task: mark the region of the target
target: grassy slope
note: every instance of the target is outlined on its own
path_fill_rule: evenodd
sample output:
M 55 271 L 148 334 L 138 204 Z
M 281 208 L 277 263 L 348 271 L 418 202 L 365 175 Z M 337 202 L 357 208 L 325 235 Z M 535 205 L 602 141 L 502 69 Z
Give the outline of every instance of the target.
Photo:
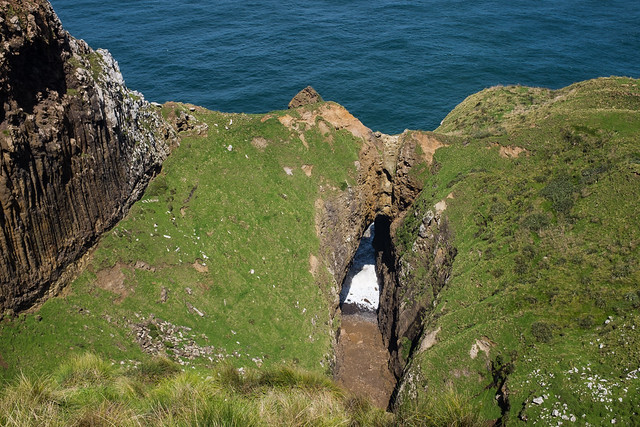
M 38 312 L 0 323 L 0 353 L 9 369 L 0 369 L 0 375 L 11 379 L 21 370 L 46 373 L 73 354 L 90 350 L 116 363 L 127 365 L 147 358 L 136 343 L 131 323 L 146 324 L 152 316 L 182 328 L 183 342 L 162 344 L 169 355 L 193 341 L 201 347 L 214 346 L 211 353 L 183 363 L 201 367 L 222 358 L 237 366 L 292 364 L 314 371 L 327 371 L 332 331 L 327 293 L 331 283 L 321 267 L 317 280 L 309 272 L 309 255 L 318 255 L 314 202 L 354 179 L 360 142 L 343 130 L 322 136 L 316 125 L 305 132 L 306 149 L 296 133 L 284 127 L 276 117 L 288 112 L 277 112 L 267 116 L 219 113 L 199 109 L 192 113 L 183 106 L 177 106 L 208 125 L 208 137 L 187 134 L 163 166 L 163 170 L 123 220 L 102 238 L 86 270 L 78 277 L 64 297 L 49 299 Z M 105 272 L 125 277 L 123 286 L 106 286 Z M 259 136 L 268 142 L 265 148 L 256 147 L 251 141 Z M 314 165 L 309 178 L 300 166 Z M 153 325 L 147 331 L 155 338 L 160 332 Z M 193 265 L 197 261 L 209 271 L 199 272 Z M 160 302 L 163 287 L 167 289 L 167 303 Z M 204 314 L 204 318 L 189 309 L 189 304 Z M 174 115 L 169 106 L 163 114 Z M 288 175 L 283 168 L 290 167 L 293 175 Z
M 436 345 L 415 357 L 410 372 L 419 379 L 412 383 L 416 390 L 438 390 L 442 384 L 453 384 L 457 390 L 469 395 L 485 418 L 499 418 L 500 411 L 496 402 L 496 382 L 506 379 L 510 404 L 509 423 L 518 423 L 518 415 L 545 424 L 559 420 L 552 413 L 594 424 L 638 421 L 637 408 L 640 403 L 640 382 L 636 370 L 640 369 L 640 224 L 637 219 L 640 206 L 640 81 L 614 77 L 579 83 L 558 91 L 517 87 L 495 87 L 471 96 L 449 114 L 437 132 L 457 137 L 458 142 L 436 152 L 437 172 L 430 177 L 415 207 L 419 217 L 431 206 L 453 192 L 445 213 L 455 234 L 454 243 L 458 250 L 450 281 L 438 297 L 433 313 L 426 320 L 426 331 L 441 327 Z M 488 359 L 483 353 L 471 360 L 470 349 L 477 339 L 493 344 Z M 516 146 L 528 150 L 515 159 L 499 156 L 500 146 Z M 399 236 L 415 235 L 418 230 L 414 222 L 406 222 Z M 543 405 L 531 404 L 532 398 L 544 397 Z M 406 398 L 407 411 L 414 402 Z M 400 247 L 412 247 L 397 241 Z
M 451 280 L 438 297 L 433 315 L 426 319 L 427 331 L 441 326 L 437 345 L 416 356 L 411 369 L 415 390 L 441 391 L 443 384 L 453 384 L 448 396 L 419 392 L 426 402 L 416 414 L 409 398 L 399 418 L 418 423 L 444 400 L 455 403 L 468 397 L 485 419 L 499 417 L 493 381 L 507 378 L 513 423 L 526 402 L 525 416 L 546 425 L 553 409 L 596 424 L 613 419 L 629 424 L 640 401 L 639 383 L 630 372 L 640 368 L 639 226 L 636 220 L 640 188 L 640 82 L 627 79 L 605 79 L 580 83 L 558 91 L 513 87 L 490 89 L 471 96 L 448 116 L 439 130 L 452 145 L 438 150 L 434 169 L 414 208 L 420 214 L 452 192 L 446 212 L 458 251 Z M 236 366 L 255 366 L 254 357 L 268 365 L 297 362 L 303 368 L 321 372 L 331 332 L 325 294 L 330 280 L 325 277 L 318 286 L 308 271 L 309 254 L 318 252 L 312 210 L 321 185 L 339 187 L 353 177 L 359 144 L 346 134 L 335 133 L 331 144 L 313 128 L 305 133 L 309 148 L 274 118 L 199 111 L 193 114 L 209 125 L 209 138 L 187 137 L 166 162 L 162 172 L 123 222 L 102 239 L 88 268 L 64 297 L 49 300 L 38 312 L 12 321 L 4 320 L 0 327 L 0 352 L 9 369 L 0 370 L 5 378 L 14 378 L 19 371 L 50 372 L 71 355 L 90 349 L 110 361 L 132 365 L 150 360 L 135 342 L 128 322 L 143 323 L 151 316 L 193 329 L 183 333 L 201 345 L 216 346 L 216 354 L 240 354 L 225 359 Z M 126 295 L 96 287 L 99 271 L 115 267 L 125 275 Z M 482 353 L 472 361 L 468 351 L 478 338 L 493 343 L 488 359 Z M 500 157 L 499 146 L 519 146 L 529 151 L 515 159 Z M 417 223 L 407 220 L 399 236 L 415 236 Z M 250 144 L 256 135 L 270 141 L 264 152 Z M 211 363 L 205 356 L 189 362 L 199 371 Z M 157 269 L 155 273 L 132 267 L 139 260 Z M 301 164 L 314 164 L 311 179 L 300 171 Z M 191 265 L 198 260 L 210 269 L 202 274 Z M 202 318 L 188 310 L 187 302 L 206 314 Z M 547 396 L 541 406 L 530 404 L 532 397 Z M 159 303 L 162 287 L 168 289 L 168 302 Z M 292 167 L 293 176 L 286 175 L 282 167 Z

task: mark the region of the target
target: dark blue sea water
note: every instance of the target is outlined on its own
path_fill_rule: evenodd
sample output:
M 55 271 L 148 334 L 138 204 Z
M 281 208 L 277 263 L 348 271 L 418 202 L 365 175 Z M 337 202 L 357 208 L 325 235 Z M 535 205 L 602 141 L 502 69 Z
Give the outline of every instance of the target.
M 51 0 L 65 28 L 75 37 L 84 39 L 94 48 L 107 48 L 118 61 L 128 86 L 144 93 L 148 100 L 163 102 L 169 100 L 190 102 L 220 111 L 257 113 L 286 108 L 288 101 L 305 85 L 312 85 L 325 99 L 339 102 L 371 128 L 388 133 L 398 133 L 406 128 L 432 130 L 465 96 L 497 84 L 519 84 L 557 88 L 588 78 L 615 75 L 640 77 L 640 0 L 488 0 L 478 1 L 444 0 L 403 1 L 379 0 L 252 1 L 234 0 L 200 1 L 191 0 Z

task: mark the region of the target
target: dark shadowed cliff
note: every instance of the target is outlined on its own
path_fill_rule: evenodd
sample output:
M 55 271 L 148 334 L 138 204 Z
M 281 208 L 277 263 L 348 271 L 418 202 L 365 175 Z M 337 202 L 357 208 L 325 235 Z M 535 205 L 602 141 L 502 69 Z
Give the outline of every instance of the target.
M 140 194 L 167 154 L 167 142 L 173 135 L 155 108 L 145 101 L 141 94 L 126 89 L 117 65 L 108 52 L 91 50 L 84 41 L 74 39 L 64 30 L 49 3 L 43 0 L 0 1 L 0 311 L 27 308 L 65 279 L 65 269 L 79 259 L 103 232 L 121 218 Z

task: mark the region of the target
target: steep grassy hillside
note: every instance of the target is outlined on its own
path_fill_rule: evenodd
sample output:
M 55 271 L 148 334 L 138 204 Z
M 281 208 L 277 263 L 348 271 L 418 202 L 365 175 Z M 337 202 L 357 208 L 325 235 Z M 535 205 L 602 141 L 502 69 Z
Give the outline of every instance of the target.
M 614 77 L 579 83 L 558 91 L 520 87 L 495 87 L 471 96 L 450 113 L 437 131 L 458 141 L 437 151 L 431 173 L 421 194 L 398 231 L 394 244 L 412 273 L 408 279 L 417 288 L 430 281 L 419 274 L 421 256 L 412 249 L 423 217 L 441 200 L 447 201 L 441 220 L 448 222 L 457 252 L 450 281 L 435 297 L 433 308 L 425 318 L 425 339 L 416 345 L 400 394 L 399 405 L 409 412 L 420 405 L 420 400 L 447 385 L 468 396 L 485 418 L 515 423 L 528 419 L 543 425 L 574 420 L 593 425 L 616 422 L 628 425 L 639 422 L 638 409 L 640 402 L 640 222 L 640 81 Z
M 296 117 L 324 106 L 341 108 L 330 103 L 262 115 L 225 114 L 177 104 L 163 106 L 163 116 L 176 123 L 183 139 L 163 165 L 162 170 L 124 220 L 104 236 L 86 260 L 87 267 L 62 296 L 51 299 L 33 313 L 5 317 L 0 324 L 0 376 L 15 383 L 0 394 L 0 408 L 14 408 L 17 414 L 53 410 L 62 424 L 102 414 L 107 420 L 130 419 L 132 424 L 220 421 L 259 424 L 262 415 L 277 423 L 297 416 L 296 421 L 332 425 L 342 423 L 428 425 L 473 425 L 488 420 L 514 425 L 526 421 L 539 424 L 632 424 L 640 422 L 640 223 L 640 80 L 613 78 L 582 82 L 557 91 L 520 87 L 495 87 L 473 95 L 453 110 L 432 136 L 438 144 L 394 146 L 402 139 L 388 137 L 379 157 L 384 160 L 400 158 L 393 150 L 436 150 L 432 163 L 392 164 L 384 172 L 425 181 L 407 193 L 422 191 L 410 207 L 399 186 L 384 195 L 396 204 L 389 219 L 395 271 L 390 272 L 397 282 L 399 310 L 417 301 L 425 307 L 415 342 L 399 335 L 396 353 L 405 366 L 396 398 L 394 416 L 384 415 L 321 380 L 331 367 L 336 284 L 318 234 L 318 201 L 359 191 L 363 139 L 318 117 L 296 121 Z M 180 393 L 194 393 L 204 412 L 190 412 Z M 153 358 L 162 353 L 179 365 Z M 265 394 L 282 403 L 269 407 Z M 41 388 L 33 377 L 47 374 Z M 437 234 L 439 245 L 424 244 Z M 306 407 L 323 408 L 316 413 L 305 411 Z M 40 406 L 28 406 L 36 396 Z M 18 377 L 22 370 L 32 379 Z
M 328 372 L 333 355 L 330 344 L 335 330 L 331 317 L 333 284 L 323 265 L 316 265 L 319 248 L 315 222 L 315 202 L 353 184 L 361 140 L 321 123 L 294 131 L 280 123 L 278 117 L 299 114 L 293 111 L 256 116 L 217 113 L 173 104 L 164 108 L 163 114 L 183 126 L 182 140 L 164 164 L 162 171 L 123 221 L 105 235 L 87 261 L 87 267 L 62 297 L 49 300 L 36 312 L 2 322 L 0 352 L 4 366 L 0 374 L 9 379 L 22 370 L 45 373 L 73 354 L 89 350 L 116 363 L 129 365 L 155 354 L 166 354 L 185 365 L 204 367 L 223 359 L 238 367 L 265 366 L 284 363 L 296 365 L 313 371 Z

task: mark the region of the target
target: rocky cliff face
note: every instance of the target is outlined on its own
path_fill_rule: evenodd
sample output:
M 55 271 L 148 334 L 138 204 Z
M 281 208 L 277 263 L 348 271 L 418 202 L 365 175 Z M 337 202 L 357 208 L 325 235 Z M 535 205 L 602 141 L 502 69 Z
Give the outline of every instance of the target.
M 126 88 L 116 63 L 107 51 L 92 51 L 83 41 L 72 38 L 62 27 L 51 7 L 45 0 L 12 0 L 0 3 L 0 311 L 25 309 L 56 288 L 64 279 L 66 269 L 80 258 L 102 233 L 120 219 L 139 196 L 168 153 L 167 142 L 173 139 L 173 132 L 163 121 L 157 109 L 145 101 L 142 95 Z
M 422 318 L 429 308 L 434 298 L 448 279 L 456 252 L 451 243 L 450 232 L 446 219 L 442 214 L 446 207 L 446 201 L 439 203 L 437 207 L 428 207 L 416 202 L 425 180 L 419 177 L 430 172 L 434 152 L 444 144 L 431 133 L 406 131 L 400 135 L 390 138 L 385 145 L 384 174 L 389 177 L 387 185 L 389 189 L 388 202 L 376 219 L 376 229 L 377 269 L 381 282 L 380 307 L 378 311 L 378 322 L 385 344 L 390 351 L 390 369 L 399 379 L 422 330 Z M 405 222 L 405 235 L 398 237 L 398 226 Z M 407 229 L 411 238 L 408 242 Z
M 365 229 L 372 221 L 376 221 L 376 238 L 374 244 L 378 253 L 378 274 L 381 279 L 381 295 L 378 319 L 385 346 L 390 350 L 390 369 L 399 379 L 422 332 L 422 319 L 438 292 L 448 280 L 456 252 L 452 244 L 446 219 L 442 214 L 447 205 L 445 200 L 436 207 L 417 206 L 415 200 L 422 190 L 424 177 L 429 171 L 435 151 L 445 144 L 431 133 L 406 131 L 399 135 L 388 135 L 371 131 L 339 105 L 329 103 L 312 110 L 298 109 L 299 119 L 282 120 L 293 129 L 297 128 L 296 120 L 314 125 L 319 119 L 337 129 L 346 129 L 362 141 L 358 163 L 358 180 L 356 185 L 343 191 L 333 198 L 319 199 L 316 205 L 316 224 L 322 250 L 321 257 L 335 282 L 334 309 L 338 308 L 340 288 Z M 409 248 L 398 248 L 397 227 L 404 222 L 414 224 L 413 237 Z M 300 106 L 314 101 L 303 101 Z

